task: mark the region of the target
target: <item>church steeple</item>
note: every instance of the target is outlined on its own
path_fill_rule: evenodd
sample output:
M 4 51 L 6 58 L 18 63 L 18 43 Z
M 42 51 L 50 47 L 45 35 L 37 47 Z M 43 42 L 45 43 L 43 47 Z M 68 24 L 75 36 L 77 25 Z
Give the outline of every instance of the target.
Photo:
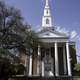
M 49 0 L 46 0 L 44 11 L 44 14 L 42 18 L 42 29 L 47 28 L 52 28 L 53 24 L 52 26 L 52 18 L 49 5 Z
M 48 4 L 48 0 L 46 0 L 46 6 L 50 5 Z

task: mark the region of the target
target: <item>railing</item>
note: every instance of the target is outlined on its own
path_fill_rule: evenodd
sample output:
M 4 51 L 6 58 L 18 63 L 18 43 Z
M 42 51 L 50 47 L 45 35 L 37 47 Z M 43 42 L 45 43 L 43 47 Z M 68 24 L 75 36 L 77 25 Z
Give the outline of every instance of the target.
M 19 77 L 15 76 L 17 77 L 12 77 L 7 80 L 80 80 L 80 76 L 64 76 L 52 77 L 46 77 L 34 76 L 30 77 L 24 76 Z

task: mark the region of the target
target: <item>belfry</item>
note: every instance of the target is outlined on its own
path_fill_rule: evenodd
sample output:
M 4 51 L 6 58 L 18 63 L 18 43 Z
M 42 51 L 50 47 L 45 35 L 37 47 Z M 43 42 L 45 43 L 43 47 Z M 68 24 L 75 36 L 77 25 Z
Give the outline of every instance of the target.
M 51 28 L 53 26 L 52 23 L 52 18 L 49 5 L 48 0 L 46 0 L 45 8 L 44 9 L 44 13 L 42 19 L 42 28 L 47 28 L 45 27 Z
M 55 26 L 54 26 L 52 17 L 50 8 L 49 4 L 49 0 L 44 0 L 46 1 L 45 3 L 44 12 L 42 18 L 42 24 L 40 28 L 40 31 L 37 32 L 39 39 L 43 42 L 44 46 L 43 46 L 39 44 L 36 49 L 35 51 L 34 49 L 34 53 L 38 54 L 36 56 L 35 54 L 30 56 L 29 55 L 28 62 L 28 75 L 31 76 L 54 76 L 67 75 L 69 76 L 73 75 L 73 71 L 72 64 L 73 66 L 76 62 L 76 52 L 75 48 L 72 47 L 75 46 L 75 42 L 73 42 L 69 40 L 69 36 L 66 35 L 66 34 L 58 32 L 57 30 L 56 32 Z

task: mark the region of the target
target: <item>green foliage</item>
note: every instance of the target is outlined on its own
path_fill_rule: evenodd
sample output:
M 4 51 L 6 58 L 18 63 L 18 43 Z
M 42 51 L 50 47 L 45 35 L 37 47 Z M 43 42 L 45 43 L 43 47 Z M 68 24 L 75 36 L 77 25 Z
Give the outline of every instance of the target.
M 74 70 L 79 71 L 80 71 L 80 64 L 75 64 L 75 66 Z
M 15 75 L 24 74 L 25 67 L 21 64 L 12 64 L 9 62 L 4 62 L 0 64 L 0 77 L 2 74 L 5 78 L 5 76 L 10 76 Z
M 75 73 L 76 76 L 80 76 L 80 64 L 75 64 L 75 65 L 74 69 Z
M 0 46 L 4 48 L 9 49 L 17 48 L 18 49 L 22 47 L 20 46 L 24 47 L 31 48 L 35 46 L 40 42 L 36 34 L 34 34 L 36 33 L 32 31 L 30 25 L 26 24 L 24 24 L 23 19 L 21 15 L 19 10 L 11 7 L 7 7 L 4 2 L 3 4 L 0 0 L 0 18 L 1 16 L 0 21 Z
M 76 50 L 74 49 L 76 49 L 74 44 L 73 44 L 69 46 L 70 50 L 70 55 L 72 59 L 71 63 L 73 64 L 73 65 L 77 63 L 76 54 Z
M 6 4 L 2 1 L 0 1 L 0 73 L 1 73 L 0 75 L 4 75 L 7 74 L 5 75 L 10 74 L 8 75 L 17 74 L 21 74 L 23 73 L 25 69 L 23 65 L 19 63 L 20 59 L 19 56 L 16 56 L 16 52 L 14 55 L 12 52 L 9 51 L 12 50 L 16 49 L 19 53 L 20 55 L 20 51 L 24 51 L 23 52 L 27 49 L 29 54 L 30 49 L 35 49 L 33 48 L 37 47 L 37 45 L 41 43 L 38 38 L 38 37 L 34 31 L 32 31 L 30 25 L 24 23 L 23 18 L 21 15 L 20 10 L 16 9 L 15 8 L 6 6 Z

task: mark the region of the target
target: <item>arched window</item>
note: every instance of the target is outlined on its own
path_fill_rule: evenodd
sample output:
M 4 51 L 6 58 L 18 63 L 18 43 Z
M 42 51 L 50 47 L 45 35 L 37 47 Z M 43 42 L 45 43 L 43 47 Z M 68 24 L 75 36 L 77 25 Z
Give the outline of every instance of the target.
M 46 19 L 46 24 L 49 24 L 49 19 Z
M 48 15 L 48 11 L 47 9 L 47 13 Z

